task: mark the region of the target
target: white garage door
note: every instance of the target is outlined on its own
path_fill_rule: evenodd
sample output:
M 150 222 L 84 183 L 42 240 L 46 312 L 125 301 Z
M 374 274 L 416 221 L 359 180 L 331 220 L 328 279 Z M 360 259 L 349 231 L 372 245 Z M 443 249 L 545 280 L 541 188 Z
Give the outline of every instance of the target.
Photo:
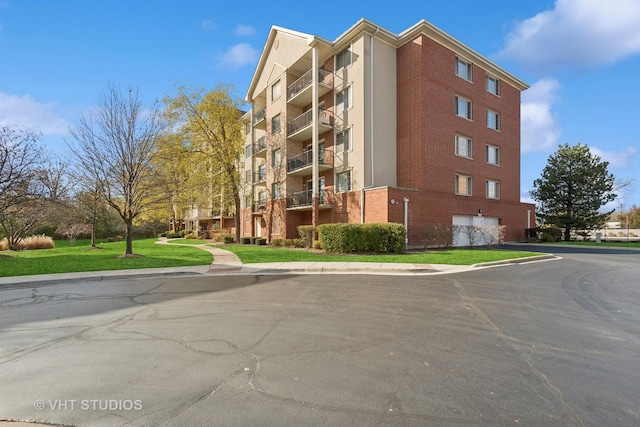
M 486 240 L 484 235 L 488 232 L 494 233 L 498 232 L 499 218 L 474 216 L 453 215 L 452 220 L 452 224 L 455 226 L 475 226 L 481 228 L 475 237 L 474 246 L 480 246 L 485 245 Z M 463 247 L 471 245 L 470 244 L 469 232 L 464 229 L 461 228 L 454 230 L 453 247 Z

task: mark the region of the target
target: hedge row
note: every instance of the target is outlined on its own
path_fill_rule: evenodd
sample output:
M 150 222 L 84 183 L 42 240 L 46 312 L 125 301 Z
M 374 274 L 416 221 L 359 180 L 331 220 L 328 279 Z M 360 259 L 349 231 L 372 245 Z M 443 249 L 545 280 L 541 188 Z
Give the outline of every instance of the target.
M 395 223 L 348 224 L 344 223 L 338 223 L 334 224 L 325 224 L 318 226 L 319 239 L 321 243 L 322 248 L 328 252 L 341 253 L 358 252 L 395 253 L 399 253 L 403 251 L 405 243 L 406 232 L 403 225 Z

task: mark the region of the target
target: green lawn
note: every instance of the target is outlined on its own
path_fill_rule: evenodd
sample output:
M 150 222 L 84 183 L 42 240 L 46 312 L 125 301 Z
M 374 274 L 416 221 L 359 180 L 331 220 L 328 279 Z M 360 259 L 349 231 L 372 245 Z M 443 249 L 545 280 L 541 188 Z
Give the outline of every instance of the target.
M 539 253 L 494 250 L 484 249 L 466 249 L 432 250 L 418 253 L 396 254 L 373 254 L 369 255 L 355 254 L 351 255 L 314 253 L 306 250 L 250 245 L 234 245 L 223 245 L 221 248 L 236 253 L 244 264 L 292 261 L 337 262 L 374 262 L 424 264 L 441 264 L 466 265 L 540 255 Z
M 157 239 L 149 239 L 137 240 L 133 241 L 133 252 L 142 257 L 118 259 L 118 256 L 125 253 L 125 242 L 99 243 L 100 249 L 91 250 L 89 240 L 77 241 L 72 248 L 66 240 L 56 241 L 56 249 L 29 250 L 18 252 L 5 251 L 0 253 L 0 277 L 69 272 L 134 269 L 143 268 L 188 266 L 197 265 L 208 265 L 213 261 L 210 253 L 197 248 L 186 246 L 156 244 Z

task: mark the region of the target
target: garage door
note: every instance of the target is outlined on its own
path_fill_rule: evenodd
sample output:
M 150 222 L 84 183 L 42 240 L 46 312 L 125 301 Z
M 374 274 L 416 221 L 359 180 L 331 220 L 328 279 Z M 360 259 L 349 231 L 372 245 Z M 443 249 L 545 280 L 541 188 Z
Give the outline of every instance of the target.
M 478 246 L 485 245 L 486 238 L 485 237 L 486 233 L 497 234 L 499 223 L 499 218 L 488 217 L 455 215 L 452 218 L 452 224 L 455 226 L 474 226 L 478 227 L 478 233 L 475 237 L 474 245 Z M 459 227 L 454 228 L 453 245 L 455 247 L 465 247 L 470 245 L 469 233 L 465 228 Z

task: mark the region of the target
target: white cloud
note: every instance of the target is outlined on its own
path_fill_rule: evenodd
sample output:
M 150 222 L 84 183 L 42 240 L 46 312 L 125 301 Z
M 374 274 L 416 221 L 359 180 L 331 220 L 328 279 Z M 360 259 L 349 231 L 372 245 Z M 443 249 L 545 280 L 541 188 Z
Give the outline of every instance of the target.
M 250 36 L 254 34 L 255 34 L 255 30 L 252 26 L 239 24 L 235 29 L 235 34 L 239 36 Z
M 561 131 L 552 112 L 552 106 L 557 100 L 556 93 L 561 87 L 557 80 L 550 78 L 546 78 L 535 83 L 527 90 L 522 93 L 521 118 L 521 149 L 522 153 L 537 151 L 547 151 L 557 145 L 560 137 Z
M 510 58 L 532 70 L 549 72 L 555 69 L 569 67 L 593 67 L 607 65 L 629 56 L 640 53 L 640 0 L 556 0 L 554 9 L 540 13 L 518 24 L 509 35 L 505 46 L 498 56 L 502 58 Z
M 247 64 L 252 64 L 256 62 L 260 53 L 247 43 L 240 43 L 231 47 L 223 54 L 218 57 L 223 67 L 234 70 L 239 68 Z
M 68 133 L 69 123 L 55 113 L 56 103 L 39 103 L 28 95 L 19 96 L 7 94 L 0 91 L 0 126 L 23 126 L 35 131 L 39 131 L 46 135 L 63 135 Z
M 628 168 L 630 163 L 631 158 L 637 153 L 637 148 L 630 146 L 623 150 L 617 151 L 613 151 L 603 150 L 596 147 L 589 147 L 590 151 L 594 154 L 601 157 L 605 161 L 609 162 L 610 166 L 616 168 Z

